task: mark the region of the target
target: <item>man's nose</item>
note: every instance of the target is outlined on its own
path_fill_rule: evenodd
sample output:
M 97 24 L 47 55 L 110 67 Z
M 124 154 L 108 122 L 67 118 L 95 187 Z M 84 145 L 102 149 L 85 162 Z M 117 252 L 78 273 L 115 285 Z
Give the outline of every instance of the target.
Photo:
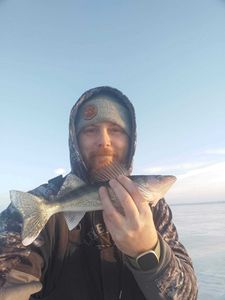
M 98 140 L 99 147 L 100 146 L 109 146 L 111 143 L 110 135 L 109 134 L 107 130 L 108 129 L 103 129 L 99 131 Z

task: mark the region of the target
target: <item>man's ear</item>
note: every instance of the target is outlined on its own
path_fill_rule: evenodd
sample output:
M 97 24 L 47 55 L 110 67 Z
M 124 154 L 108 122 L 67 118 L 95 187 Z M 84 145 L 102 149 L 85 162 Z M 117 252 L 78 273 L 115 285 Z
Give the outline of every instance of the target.
M 133 167 L 131 165 L 130 168 L 128 170 L 128 174 L 131 174 L 133 169 Z

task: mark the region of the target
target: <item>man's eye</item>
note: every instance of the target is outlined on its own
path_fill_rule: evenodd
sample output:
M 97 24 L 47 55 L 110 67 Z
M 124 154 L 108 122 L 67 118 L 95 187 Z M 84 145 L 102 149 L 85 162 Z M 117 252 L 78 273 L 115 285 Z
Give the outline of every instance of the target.
M 92 127 L 94 128 L 90 127 L 92 128 L 86 128 L 84 131 L 84 133 L 88 134 L 92 134 L 96 132 L 97 131 L 96 128 Z
M 118 127 L 112 127 L 111 130 L 111 132 L 116 133 L 123 133 L 123 129 Z

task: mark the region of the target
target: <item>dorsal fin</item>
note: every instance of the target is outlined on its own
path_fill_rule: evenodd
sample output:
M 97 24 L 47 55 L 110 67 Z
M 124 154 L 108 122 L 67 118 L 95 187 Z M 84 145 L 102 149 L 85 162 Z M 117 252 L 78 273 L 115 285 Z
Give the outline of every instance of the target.
M 56 197 L 60 200 L 62 197 L 74 190 L 85 185 L 85 181 L 84 183 L 80 178 L 75 175 L 71 173 L 66 177 L 66 178 L 58 193 Z M 85 212 L 64 212 L 64 216 L 69 230 L 71 230 L 76 227 L 79 222 L 82 218 L 84 216 Z
M 75 175 L 71 173 L 69 174 L 68 174 L 65 180 L 58 193 L 56 197 L 58 198 L 58 199 L 62 197 L 73 190 L 85 185 L 85 181 L 84 183 L 80 178 Z
M 111 179 L 118 177 L 119 175 L 123 175 L 128 176 L 129 174 L 128 170 L 122 165 L 117 162 L 112 162 L 114 163 L 109 164 L 93 173 L 91 179 L 94 182 L 103 182 L 108 181 Z

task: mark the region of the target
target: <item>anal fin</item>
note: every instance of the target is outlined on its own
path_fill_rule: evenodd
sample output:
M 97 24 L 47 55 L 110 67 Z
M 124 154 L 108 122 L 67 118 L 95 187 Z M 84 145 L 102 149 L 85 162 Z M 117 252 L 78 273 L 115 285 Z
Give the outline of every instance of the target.
M 68 228 L 70 231 L 76 227 L 79 223 L 85 214 L 85 211 L 81 211 L 83 212 L 64 212 L 64 215 Z

